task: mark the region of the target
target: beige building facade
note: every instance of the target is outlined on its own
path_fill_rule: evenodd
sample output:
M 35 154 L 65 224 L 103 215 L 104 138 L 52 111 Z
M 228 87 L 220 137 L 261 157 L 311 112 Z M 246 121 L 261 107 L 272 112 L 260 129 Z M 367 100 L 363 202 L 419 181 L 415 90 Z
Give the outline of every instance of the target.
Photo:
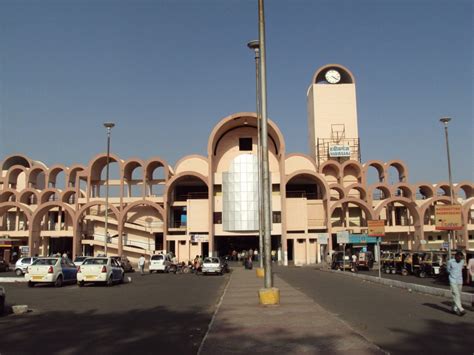
M 196 255 L 225 255 L 231 252 L 258 248 L 258 207 L 256 196 L 257 116 L 250 112 L 241 112 L 223 118 L 216 124 L 209 137 L 206 156 L 192 155 L 184 157 L 172 167 L 161 157 L 124 160 L 114 154 L 110 155 L 108 227 L 109 235 L 105 237 L 105 176 L 107 157 L 104 153 L 92 158 L 87 165 L 49 166 L 23 155 L 8 156 L 2 160 L 0 182 L 0 253 L 6 258 L 14 251 L 25 254 L 40 255 L 68 252 L 72 255 L 95 255 L 103 253 L 106 241 L 109 254 L 126 255 L 134 261 L 142 254 L 149 255 L 162 252 L 173 252 L 180 261 L 192 260 Z M 385 219 L 386 233 L 382 245 L 382 249 L 439 249 L 446 246 L 447 232 L 435 230 L 434 209 L 437 204 L 449 204 L 451 192 L 462 207 L 463 230 L 457 232 L 452 247 L 474 249 L 474 185 L 472 181 L 456 182 L 452 192 L 447 182 L 410 183 L 408 167 L 401 160 L 360 162 L 354 76 L 344 67 L 333 64 L 320 68 L 315 74 L 307 94 L 310 155 L 286 152 L 284 136 L 274 121 L 269 121 L 269 160 L 272 190 L 272 248 L 281 262 L 300 265 L 320 262 L 327 252 L 341 247 L 336 243 L 336 233 L 345 229 L 354 234 L 367 234 L 367 220 Z

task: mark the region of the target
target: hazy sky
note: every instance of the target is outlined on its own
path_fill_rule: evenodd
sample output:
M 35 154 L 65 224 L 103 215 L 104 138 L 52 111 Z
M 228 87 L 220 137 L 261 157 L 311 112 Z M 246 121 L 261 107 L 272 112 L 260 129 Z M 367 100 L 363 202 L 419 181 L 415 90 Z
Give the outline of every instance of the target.
M 15 153 L 22 153 L 48 164 L 85 164 L 97 154 L 105 151 L 106 135 L 101 123 L 111 120 L 117 122 L 112 134 L 112 151 L 122 158 L 160 156 L 172 164 L 187 154 L 206 154 L 207 140 L 215 124 L 227 115 L 244 111 L 255 111 L 255 78 L 253 53 L 245 46 L 247 42 L 258 37 L 257 0 L 64 0 L 52 1 L 0 0 L 0 159 Z M 288 152 L 308 153 L 306 95 L 313 73 L 327 63 L 339 63 L 349 68 L 356 77 L 362 160 L 378 159 L 382 160 L 403 159 L 408 165 L 410 182 L 448 180 L 444 134 L 439 118 L 445 115 L 453 117 L 449 130 L 454 181 L 474 180 L 473 109 L 473 2 L 469 0 L 286 0 L 265 2 L 267 47 L 268 114 L 279 126 L 285 137 Z

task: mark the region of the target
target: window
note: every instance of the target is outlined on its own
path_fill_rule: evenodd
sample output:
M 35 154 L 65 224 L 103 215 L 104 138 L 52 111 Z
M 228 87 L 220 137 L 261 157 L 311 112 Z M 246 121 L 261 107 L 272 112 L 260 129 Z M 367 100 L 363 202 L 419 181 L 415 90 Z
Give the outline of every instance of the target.
M 437 240 L 442 240 L 442 239 L 441 235 L 438 235 L 437 238 Z
M 433 236 L 428 236 L 428 240 L 431 241 L 433 240 Z
M 281 212 L 279 211 L 275 211 L 273 212 L 272 213 L 272 219 L 273 223 L 281 223 Z
M 239 150 L 242 151 L 252 151 L 252 138 L 239 138 Z
M 214 212 L 213 217 L 213 223 L 216 224 L 222 224 L 222 212 Z
M 473 235 L 469 235 L 469 240 L 473 240 Z

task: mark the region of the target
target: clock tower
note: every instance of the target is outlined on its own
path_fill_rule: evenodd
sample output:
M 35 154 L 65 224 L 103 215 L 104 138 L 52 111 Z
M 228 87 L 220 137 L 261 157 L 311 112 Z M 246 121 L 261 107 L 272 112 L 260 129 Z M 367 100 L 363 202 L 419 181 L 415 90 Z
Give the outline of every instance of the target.
M 307 92 L 308 122 L 310 154 L 319 166 L 328 160 L 336 160 L 340 162 L 350 159 L 360 161 L 360 145 L 358 133 L 355 80 L 353 75 L 347 68 L 337 64 L 329 64 L 318 69 L 314 75 L 310 86 Z

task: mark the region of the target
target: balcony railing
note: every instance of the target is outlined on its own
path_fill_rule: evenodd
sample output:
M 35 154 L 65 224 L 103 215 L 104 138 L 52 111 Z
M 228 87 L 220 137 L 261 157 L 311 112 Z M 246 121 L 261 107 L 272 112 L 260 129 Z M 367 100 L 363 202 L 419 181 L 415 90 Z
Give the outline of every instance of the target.
M 181 201 L 179 202 L 186 201 L 192 199 L 207 199 L 208 197 L 208 192 L 188 192 L 190 193 L 183 194 L 179 194 L 175 196 L 175 201 Z

